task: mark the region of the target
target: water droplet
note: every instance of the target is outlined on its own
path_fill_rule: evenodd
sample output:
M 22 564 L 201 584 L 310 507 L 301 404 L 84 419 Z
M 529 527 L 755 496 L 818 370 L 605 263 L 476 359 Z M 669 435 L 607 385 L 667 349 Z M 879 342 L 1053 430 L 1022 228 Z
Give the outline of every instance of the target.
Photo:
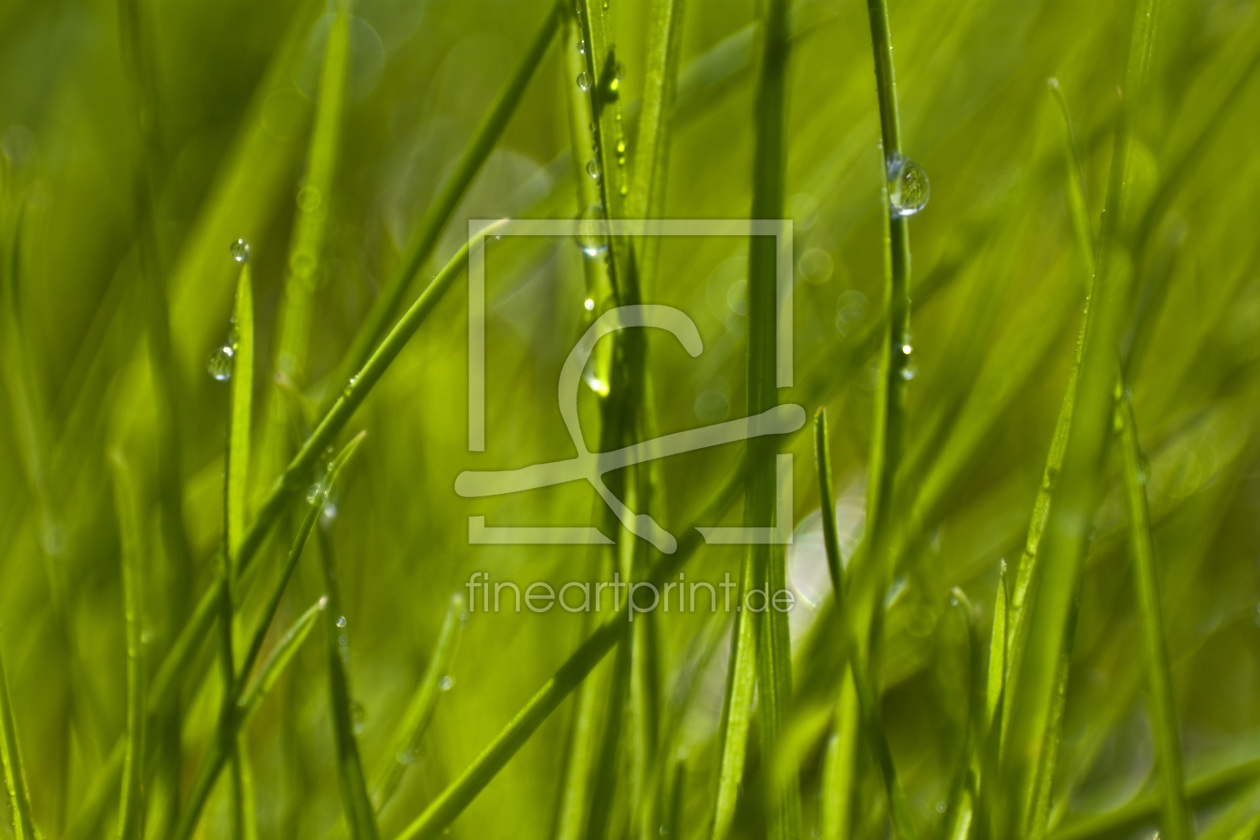
M 930 182 L 924 170 L 915 162 L 895 153 L 887 159 L 888 197 L 890 212 L 893 217 L 908 217 L 916 214 L 926 206 L 930 197 Z
M 347 620 L 344 615 L 339 617 L 336 621 L 336 627 L 343 628 L 347 626 Z
M 308 489 L 306 497 L 308 504 L 317 504 L 326 493 L 328 489 L 326 482 L 322 479 L 313 483 Z
M 627 152 L 627 147 L 626 143 L 624 139 L 619 139 L 616 145 L 616 150 L 619 155 L 623 155 Z
M 582 215 L 578 220 L 577 233 L 577 241 L 579 246 L 587 256 L 595 257 L 604 253 L 608 247 L 608 241 L 607 237 L 608 229 L 603 207 L 597 204 L 592 204 Z
M 586 173 L 592 178 L 598 180 L 601 173 L 601 169 L 597 160 L 592 158 L 586 163 Z
M 217 381 L 228 381 L 232 376 L 234 349 L 230 344 L 225 344 L 210 353 L 207 362 L 207 369 L 210 375 Z
M 908 381 L 912 380 L 917 376 L 918 370 L 917 366 L 911 363 L 904 366 L 901 372 L 902 379 Z
M 320 611 L 326 608 L 328 601 L 327 595 L 323 595 L 317 603 L 317 607 Z
M 938 814 L 944 814 L 947 809 L 947 803 L 943 800 L 936 802 L 935 809 Z
M 576 81 L 579 88 L 584 91 L 588 91 L 591 87 L 590 76 L 585 72 L 581 72 L 577 77 Z
M 913 348 L 911 344 L 907 343 L 902 345 L 902 353 L 906 355 L 912 354 Z
M 355 734 L 360 734 L 365 726 L 366 718 L 366 711 L 362 703 L 357 700 L 352 702 L 351 713 L 352 723 Z
M 586 53 L 586 44 L 585 40 L 579 40 L 577 44 L 577 48 L 579 53 L 585 55 Z
M 337 505 L 330 502 L 326 503 L 321 513 L 322 520 L 325 525 L 330 525 L 336 520 L 338 513 Z
M 595 304 L 594 300 L 589 297 L 584 300 L 584 308 L 588 311 L 593 311 Z
M 399 764 L 405 766 L 409 766 L 414 760 L 414 752 L 409 748 L 399 752 L 396 756 L 396 759 Z
M 615 92 L 619 90 L 620 85 L 625 73 L 624 65 L 618 61 L 615 65 L 612 79 L 609 82 L 608 87 L 610 91 Z
M 439 681 L 438 686 L 441 691 L 450 691 L 454 685 L 454 679 L 448 675 L 444 675 Z
M 248 242 L 242 238 L 237 238 L 230 246 L 230 254 L 234 261 L 240 264 L 244 264 L 248 262 L 250 254 L 250 247 Z
M 300 210 L 306 213 L 312 213 L 320 209 L 323 202 L 320 190 L 312 186 L 303 186 L 297 193 L 296 203 Z
M 602 397 L 606 397 L 611 392 L 608 383 L 596 375 L 588 372 L 584 374 L 584 380 L 588 387 L 597 394 Z

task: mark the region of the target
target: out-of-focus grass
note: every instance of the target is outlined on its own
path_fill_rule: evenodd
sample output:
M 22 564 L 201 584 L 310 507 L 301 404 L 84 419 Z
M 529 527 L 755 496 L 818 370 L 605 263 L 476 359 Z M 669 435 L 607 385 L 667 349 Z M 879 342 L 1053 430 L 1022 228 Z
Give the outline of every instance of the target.
M 1260 740 L 1257 536 L 1260 289 L 1253 145 L 1259 103 L 1260 7 L 1252 0 L 1105 4 L 1076 0 L 888 0 L 902 150 L 931 177 L 932 203 L 913 219 L 909 354 L 887 366 L 886 254 L 879 110 L 867 3 L 799 0 L 788 14 L 782 156 L 761 159 L 764 3 L 567 4 L 356 0 L 341 31 L 336 4 L 11 1 L 0 6 L 0 405 L 0 643 L 8 824 L 23 838 L 139 833 L 234 834 L 231 774 L 207 790 L 204 812 L 179 824 L 199 772 L 218 761 L 236 720 L 253 770 L 258 837 L 393 836 L 540 837 L 587 834 L 711 836 L 715 808 L 734 836 L 760 837 L 795 807 L 780 785 L 798 779 L 803 834 L 970 836 L 1130 837 L 1159 827 L 1170 751 L 1180 748 L 1193 832 L 1209 838 L 1254 835 Z M 795 455 L 793 540 L 779 569 L 799 602 L 789 616 L 792 686 L 758 686 L 779 717 L 732 744 L 722 724 L 733 616 L 657 611 L 627 633 L 624 618 L 470 609 L 463 624 L 449 604 L 474 571 L 513 582 L 590 580 L 618 569 L 646 580 L 738 578 L 743 551 L 701 543 L 692 525 L 740 522 L 746 471 L 739 446 L 690 453 L 615 477 L 681 544 L 668 558 L 631 543 L 605 553 L 574 546 L 469 546 L 468 516 L 494 524 L 609 525 L 585 484 L 468 501 L 453 492 L 455 475 L 572 456 L 553 404 L 559 364 L 591 318 L 631 293 L 687 312 L 706 344 L 694 360 L 667 341 L 629 339 L 600 363 L 610 396 L 580 396 L 588 444 L 636 440 L 741 416 L 748 399 L 749 286 L 758 283 L 746 239 L 669 237 L 642 247 L 611 241 L 612 262 L 589 259 L 568 239 L 487 239 L 487 453 L 468 454 L 465 268 L 469 219 L 577 216 L 597 202 L 614 216 L 747 217 L 774 164 L 794 233 L 796 382 L 777 401 L 828 407 L 834 533 L 823 525 L 809 433 L 778 442 Z M 232 387 L 206 375 L 205 356 L 230 340 L 239 268 L 228 248 L 239 236 L 250 242 L 255 331 L 252 430 L 245 471 L 224 459 Z M 884 498 L 887 542 L 874 550 L 862 537 L 882 364 L 907 390 L 902 464 Z M 1096 250 L 1106 329 L 1073 411 L 1102 454 L 1060 422 Z M 209 630 L 225 601 L 251 634 L 234 652 L 260 669 L 225 680 L 214 664 L 225 641 Z M 832 609 L 832 574 L 875 587 L 861 594 L 884 621 L 854 629 Z M 1157 15 L 1138 86 L 1125 62 L 1136 4 Z M 1126 452 L 1112 420 L 1116 358 L 1124 359 L 1127 414 L 1143 445 Z M 331 451 L 370 431 L 338 484 L 324 477 Z M 343 90 L 323 67 L 330 31 L 347 38 Z M 873 655 L 858 652 L 861 695 L 847 679 L 848 636 L 873 633 Z M 323 645 L 304 645 L 325 594 L 335 597 Z M 1045 529 L 1044 578 L 1018 558 Z M 223 588 L 224 470 L 229 469 L 228 560 L 232 586 Z M 743 753 L 740 772 L 719 785 L 721 751 Z M 314 273 L 295 288 L 293 255 L 313 257 Z M 596 61 L 593 88 L 580 92 L 573 69 Z M 1064 172 L 1064 110 L 1071 115 L 1073 164 Z M 1002 559 L 1011 564 L 1010 599 L 998 591 Z M 1123 202 L 1106 198 L 1123 160 Z M 1061 736 L 1045 736 L 1035 723 L 1062 718 Z M 1067 679 L 1062 711 L 1045 689 Z M 771 654 L 754 673 L 787 673 Z M 1038 658 L 1070 642 L 1065 660 Z

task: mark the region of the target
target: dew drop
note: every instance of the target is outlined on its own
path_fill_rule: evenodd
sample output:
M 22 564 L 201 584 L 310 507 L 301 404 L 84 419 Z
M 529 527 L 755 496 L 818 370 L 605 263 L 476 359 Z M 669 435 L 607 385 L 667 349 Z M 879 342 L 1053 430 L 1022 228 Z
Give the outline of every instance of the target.
M 908 381 L 913 380 L 917 375 L 918 371 L 917 366 L 912 363 L 904 367 L 901 372 L 902 379 Z
M 576 237 L 578 245 L 587 256 L 596 257 L 607 251 L 608 247 L 608 241 L 607 237 L 608 229 L 603 207 L 597 204 L 591 204 L 578 220 Z
M 586 373 L 584 376 L 584 381 L 591 390 L 601 397 L 606 397 L 611 392 L 608 383 L 593 373 Z
M 323 522 L 326 526 L 331 525 L 336 519 L 338 515 L 338 509 L 336 504 L 330 502 L 325 504 L 321 514 Z
M 327 491 L 328 488 L 326 483 L 322 478 L 313 483 L 308 489 L 306 497 L 308 504 L 316 504 Z
M 610 91 L 615 92 L 619 90 L 620 84 L 624 77 L 625 73 L 624 65 L 618 61 L 615 65 L 612 79 L 609 82 L 608 87 Z
M 592 178 L 598 180 L 601 173 L 601 169 L 597 160 L 592 158 L 586 163 L 586 173 Z
M 595 304 L 594 300 L 589 297 L 584 300 L 584 308 L 588 311 L 593 311 Z
M 585 40 L 579 40 L 577 44 L 577 48 L 579 53 L 585 55 L 586 53 L 586 44 Z
M 344 615 L 339 617 L 336 621 L 336 626 L 339 628 L 345 628 L 347 625 L 347 620 Z
M 213 379 L 221 382 L 229 380 L 232 376 L 234 348 L 229 344 L 225 344 L 211 352 L 207 360 L 207 370 Z
M 905 355 L 911 355 L 913 351 L 912 345 L 908 343 L 902 345 L 902 353 Z
M 356 700 L 352 702 L 351 712 L 353 729 L 356 734 L 360 734 L 364 728 L 366 720 L 366 711 L 362 703 Z
M 396 755 L 396 759 L 399 764 L 405 766 L 409 766 L 414 760 L 414 752 L 410 749 L 406 749 L 401 751 Z
M 627 152 L 627 147 L 626 143 L 624 139 L 619 139 L 616 145 L 616 150 L 619 155 L 623 155 Z
M 250 253 L 250 247 L 248 242 L 242 238 L 237 238 L 230 246 L 230 253 L 233 260 L 239 264 L 244 264 L 249 261 Z
M 576 81 L 579 88 L 584 91 L 588 91 L 591 86 L 590 76 L 585 72 L 581 72 L 577 77 Z
M 892 154 L 887 161 L 888 197 L 890 212 L 893 217 L 907 217 L 917 214 L 927 205 L 930 197 L 930 182 L 924 170 L 915 162 L 898 154 Z
M 444 692 L 449 691 L 454 687 L 454 679 L 448 675 L 444 675 L 439 681 L 438 686 L 440 690 Z

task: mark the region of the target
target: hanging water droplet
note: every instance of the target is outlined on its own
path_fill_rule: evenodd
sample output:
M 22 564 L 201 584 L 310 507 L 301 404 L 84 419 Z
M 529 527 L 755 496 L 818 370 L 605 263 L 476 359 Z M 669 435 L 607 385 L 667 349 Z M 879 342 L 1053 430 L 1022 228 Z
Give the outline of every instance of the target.
M 308 504 L 315 504 L 320 501 L 327 491 L 328 488 L 326 483 L 323 479 L 319 479 L 309 487 L 306 497 Z
M 217 381 L 228 381 L 232 376 L 234 349 L 230 344 L 225 344 L 211 352 L 207 360 L 207 369 L 210 375 Z
M 926 206 L 930 197 L 930 182 L 924 170 L 915 162 L 898 154 L 892 154 L 887 161 L 888 197 L 890 213 L 895 217 L 908 217 L 916 214 Z
M 237 238 L 230 246 L 230 253 L 234 261 L 240 264 L 248 263 L 250 254 L 250 247 L 248 242 L 242 238 Z
M 591 83 L 589 75 L 585 71 L 578 74 L 576 81 L 579 88 L 584 91 L 588 91 L 591 87 Z
M 592 158 L 586 163 L 586 173 L 592 178 L 598 180 L 601 173 L 600 165 L 596 159 Z
M 591 204 L 578 220 L 576 238 L 579 246 L 587 256 L 596 257 L 608 250 L 608 242 L 607 238 L 608 228 L 603 207 L 597 204 Z
M 347 620 L 344 615 L 339 617 L 336 621 L 336 627 L 343 628 L 347 626 Z
M 593 311 L 595 304 L 594 300 L 589 297 L 584 300 L 584 308 L 588 311 Z
M 441 691 L 448 691 L 452 689 L 454 685 L 454 679 L 448 675 L 444 675 L 439 681 L 438 686 Z

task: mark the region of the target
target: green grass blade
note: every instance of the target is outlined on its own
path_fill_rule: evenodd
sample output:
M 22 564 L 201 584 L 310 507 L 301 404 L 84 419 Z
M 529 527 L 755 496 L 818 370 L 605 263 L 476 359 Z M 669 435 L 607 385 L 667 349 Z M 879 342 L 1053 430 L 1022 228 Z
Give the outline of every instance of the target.
M 855 689 L 856 702 L 861 718 L 861 727 L 882 774 L 895 834 L 903 840 L 912 840 L 916 836 L 910 819 L 907 800 L 898 778 L 882 721 L 881 703 L 874 690 L 868 673 L 864 669 L 859 642 L 853 627 L 847 587 L 837 539 L 827 537 L 825 528 L 824 542 L 829 570 L 837 570 L 832 580 L 834 600 L 842 646 Z M 824 502 L 824 520 L 835 517 L 825 413 L 821 408 L 815 415 L 815 458 L 821 498 Z M 838 808 L 847 811 L 847 806 L 834 801 L 826 809 L 833 814 Z M 847 788 L 827 790 L 833 797 L 849 795 Z M 838 754 L 832 772 L 840 772 L 844 757 Z
M 117 834 L 118 840 L 135 840 L 144 836 L 142 783 L 145 752 L 145 692 L 143 668 L 141 594 L 143 589 L 142 568 L 145 553 L 141 509 L 130 468 L 118 454 L 112 458 L 115 494 L 122 544 L 122 564 L 126 634 L 127 669 L 126 744 L 123 766 Z
M 1147 666 L 1148 695 L 1163 804 L 1160 835 L 1171 840 L 1190 840 L 1193 836 L 1190 807 L 1186 795 L 1181 743 L 1159 589 L 1145 482 L 1142 472 L 1143 458 L 1139 443 L 1133 409 L 1127 395 L 1122 395 L 1116 408 L 1123 454 L 1125 499 L 1128 514 L 1133 565 Z
M 343 381 L 363 364 L 386 329 L 416 275 L 430 257 L 441 233 L 461 199 L 493 150 L 522 100 L 525 90 L 555 37 L 562 18 L 561 4 L 558 0 L 549 10 L 526 53 L 474 132 L 453 170 L 424 214 L 409 242 L 404 255 L 390 275 L 353 340 L 340 371 L 339 380 Z
M 1003 693 L 1007 659 L 1007 637 L 1008 591 L 1006 562 L 1001 561 L 998 584 L 993 614 L 993 623 L 989 651 L 988 670 L 985 694 L 985 708 L 983 722 L 985 733 L 992 726 L 1000 709 Z
M 363 770 L 356 734 L 349 671 L 349 651 L 347 618 L 343 610 L 335 561 L 330 540 L 321 530 L 320 558 L 327 601 L 324 624 L 327 649 L 328 679 L 337 765 L 345 817 L 352 840 L 378 840 L 379 833 Z
M 281 639 L 272 653 L 260 669 L 258 676 L 243 694 L 239 694 L 233 708 L 233 714 L 220 722 L 220 729 L 212 740 L 171 834 L 173 840 L 188 840 L 196 829 L 198 821 L 213 788 L 243 730 L 311 632 L 319 615 L 325 609 L 326 599 L 322 599 L 303 613 Z
M 375 775 L 375 782 L 372 787 L 375 808 L 378 812 L 389 802 L 411 763 L 431 720 L 441 694 L 444 690 L 443 681 L 449 677 L 466 617 L 467 602 L 460 592 L 452 598 L 434 649 L 419 686 L 396 729 L 391 745 Z
M 1091 522 L 1101 497 L 1100 480 L 1112 418 L 1117 354 L 1131 282 L 1123 252 L 1124 243 L 1119 225 L 1125 214 L 1125 186 L 1133 155 L 1130 129 L 1135 102 L 1141 103 L 1154 23 L 1154 0 L 1140 0 L 1135 6 L 1120 123 L 1117 131 L 1092 302 L 1093 310 L 1085 329 L 1074 419 L 1050 513 L 1059 526 L 1046 528 L 1045 557 L 1035 591 L 1035 602 L 1028 605 L 1034 612 L 1019 667 L 1003 758 L 1003 776 L 1017 793 L 1030 788 L 1042 763 L 1043 743 L 1056 707 L 1063 656 L 1070 651 L 1075 595 Z M 1028 829 L 1037 835 L 1045 826 L 1027 826 L 1032 806 L 1019 795 L 1004 797 L 997 825 L 1000 836 Z
M 304 381 L 313 310 L 313 297 L 318 281 L 330 214 L 331 199 L 339 152 L 349 64 L 350 0 L 338 0 L 325 48 L 317 95 L 314 123 L 307 152 L 306 172 L 297 200 L 297 212 L 287 265 L 284 302 L 277 346 L 276 374 L 289 382 L 300 384 Z
M 236 557 L 245 531 L 249 465 L 250 461 L 250 433 L 253 385 L 254 332 L 252 283 L 249 265 L 247 261 L 241 268 L 238 282 L 234 315 L 234 332 L 227 462 L 227 549 L 230 557 Z
M 0 655 L 0 763 L 2 763 L 11 810 L 15 840 L 37 840 L 41 837 L 33 821 L 30 794 L 17 737 L 17 733 L 3 660 Z

